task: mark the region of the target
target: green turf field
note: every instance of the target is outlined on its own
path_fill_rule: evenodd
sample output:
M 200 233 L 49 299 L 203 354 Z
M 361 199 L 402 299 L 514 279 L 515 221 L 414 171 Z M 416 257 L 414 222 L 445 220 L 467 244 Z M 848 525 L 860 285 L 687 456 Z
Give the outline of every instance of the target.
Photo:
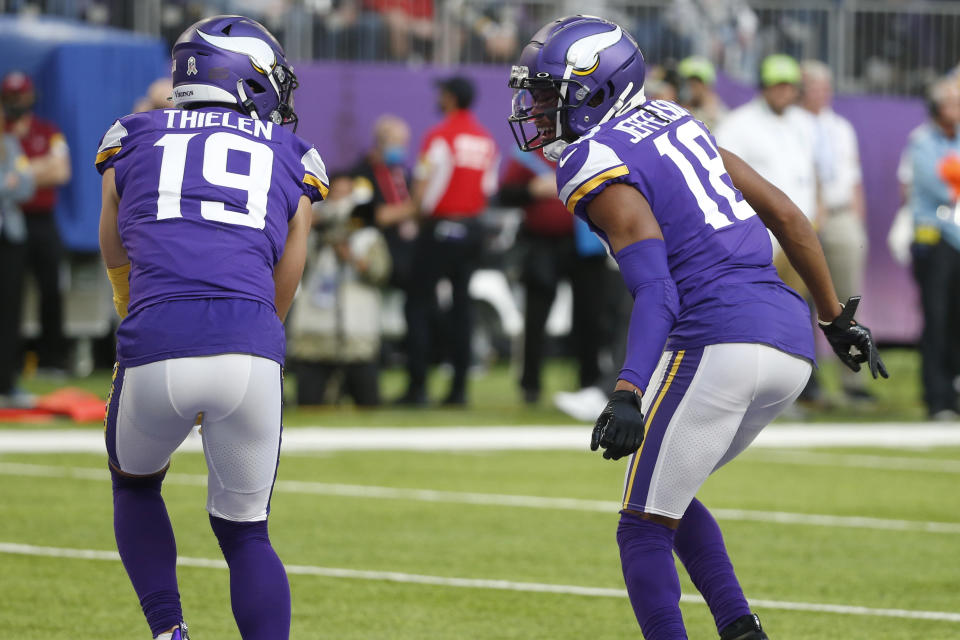
M 482 452 L 470 453 L 378 452 L 296 453 L 282 458 L 270 529 L 278 552 L 291 569 L 295 639 L 623 638 L 639 636 L 627 600 L 615 594 L 583 595 L 408 582 L 411 575 L 614 589 L 622 589 L 615 540 L 616 512 L 590 501 L 616 501 L 625 463 L 611 463 L 584 452 Z M 834 519 L 819 525 L 723 519 L 729 549 L 749 598 L 776 602 L 756 606 L 774 640 L 826 639 L 960 638 L 960 613 L 952 622 L 903 618 L 915 611 L 960 612 L 960 495 L 957 491 L 960 449 L 925 451 L 857 451 L 858 457 L 833 455 L 840 451 L 751 451 L 709 480 L 700 497 L 712 508 L 885 519 L 861 521 Z M 16 638 L 46 640 L 82 637 L 133 638 L 150 636 L 120 562 L 0 553 L 0 608 L 5 628 L 17 630 Z M 110 487 L 101 455 L 9 454 L 0 456 L 0 542 L 73 550 L 113 551 Z M 164 492 L 178 537 L 181 557 L 218 560 L 220 554 L 204 513 L 203 460 L 198 454 L 177 454 Z M 192 635 L 200 640 L 237 638 L 227 599 L 227 575 L 221 568 L 181 567 L 181 590 Z M 468 504 L 463 492 L 581 499 L 566 505 L 514 506 Z M 340 484 L 445 491 L 444 501 L 429 501 L 414 492 L 352 498 L 335 494 Z M 683 606 L 691 638 L 716 638 L 705 605 L 686 601 Z M 784 603 L 907 610 L 900 614 L 784 610 Z M 332 577 L 317 567 L 402 574 L 391 582 L 378 573 Z M 912 530 L 924 522 L 957 523 L 938 532 Z M 684 594 L 696 593 L 684 580 Z
M 621 582 L 615 539 L 616 510 L 625 462 L 611 463 L 587 452 L 289 452 L 284 455 L 273 500 L 272 537 L 289 570 L 294 601 L 293 639 L 560 639 L 640 637 Z M 960 449 L 925 450 L 752 450 L 712 478 L 699 495 L 717 511 L 744 586 L 774 640 L 830 639 L 960 639 L 960 524 Z M 81 454 L 5 454 L 0 450 L 0 619 L 22 639 L 65 640 L 92 633 L 107 638 L 149 637 L 134 594 L 114 551 L 111 496 L 104 456 Z M 200 454 L 177 454 L 164 491 L 178 537 L 182 596 L 193 637 L 199 640 L 237 639 L 228 600 L 226 573 L 204 511 L 204 465 Z M 570 420 L 549 405 L 551 392 L 573 387 L 573 366 L 560 361 L 547 368 L 545 396 L 538 407 L 520 403 L 513 370 L 498 366 L 471 380 L 472 406 L 467 410 L 357 410 L 349 406 L 315 409 L 287 406 L 286 426 L 399 426 L 569 424 Z M 812 420 L 876 422 L 921 419 L 916 355 L 908 351 L 885 352 L 893 380 L 870 382 L 879 404 L 868 411 L 830 407 L 809 416 Z M 685 579 L 683 610 L 691 638 L 716 638 L 707 610 Z M 102 373 L 70 383 L 105 395 L 110 377 Z M 395 396 L 403 389 L 403 375 L 392 370 L 384 375 L 384 396 Z M 46 393 L 61 383 L 34 379 L 25 381 L 31 392 Z M 822 369 L 828 390 L 836 387 L 836 365 L 827 359 Z M 440 372 L 431 381 L 433 398 L 442 397 L 446 380 Z M 31 430 L 30 425 L 2 425 L 3 429 Z M 75 426 L 83 431 L 101 428 L 91 423 Z M 517 505 L 509 496 L 533 496 Z M 92 551 L 99 560 L 76 557 Z
M 302 408 L 288 402 L 283 416 L 287 426 L 408 426 L 463 425 L 560 424 L 576 424 L 573 420 L 553 407 L 551 399 L 555 391 L 576 389 L 576 372 L 572 361 L 554 360 L 544 367 L 542 396 L 539 404 L 531 406 L 523 404 L 518 386 L 519 373 L 508 365 L 499 365 L 476 373 L 470 380 L 470 406 L 466 409 L 447 409 L 434 406 L 427 409 L 399 409 L 389 406 L 373 410 L 359 410 L 349 404 L 323 408 Z M 912 349 L 884 350 L 883 354 L 892 380 L 868 380 L 868 387 L 877 399 L 877 404 L 869 408 L 840 406 L 836 401 L 808 413 L 806 419 L 812 421 L 914 421 L 923 419 L 924 413 L 920 398 L 918 356 Z M 60 380 L 28 378 L 22 382 L 30 393 L 45 394 L 65 385 L 82 388 L 105 398 L 110 386 L 110 372 L 100 371 L 87 378 Z M 381 379 L 382 395 L 387 400 L 400 396 L 405 386 L 405 374 L 393 368 L 384 372 Z M 820 369 L 824 387 L 830 399 L 837 388 L 838 361 L 830 355 L 821 358 Z M 430 379 L 430 396 L 438 402 L 446 392 L 448 380 L 443 371 L 435 369 Z M 295 375 L 288 375 L 285 382 L 286 395 L 292 399 L 296 381 Z M 5 428 L 31 428 L 27 426 L 0 423 Z

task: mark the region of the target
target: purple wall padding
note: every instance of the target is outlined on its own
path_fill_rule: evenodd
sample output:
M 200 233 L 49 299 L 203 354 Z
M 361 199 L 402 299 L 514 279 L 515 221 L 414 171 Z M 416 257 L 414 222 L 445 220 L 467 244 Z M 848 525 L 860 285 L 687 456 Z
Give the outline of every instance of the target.
M 512 152 L 516 146 L 506 120 L 510 112 L 511 90 L 507 87 L 508 69 L 490 66 L 458 67 L 455 71 L 436 67 L 409 67 L 392 64 L 334 63 L 305 63 L 295 66 L 300 85 L 296 93 L 296 109 L 301 121 L 298 133 L 316 145 L 330 171 L 349 168 L 372 144 L 372 125 L 379 116 L 388 113 L 396 114 L 408 122 L 412 131 L 411 163 L 415 157 L 425 131 L 442 119 L 437 106 L 436 81 L 455 74 L 466 76 L 475 82 L 477 93 L 473 111 L 496 139 L 504 156 Z
M 436 106 L 435 80 L 457 73 L 473 79 L 478 91 L 473 111 L 495 137 L 505 158 L 514 151 L 515 143 L 506 121 L 510 108 L 511 91 L 506 85 L 509 70 L 505 67 L 475 66 L 452 69 L 381 64 L 315 62 L 298 64 L 296 68 L 300 84 L 296 97 L 296 108 L 301 120 L 298 133 L 318 147 L 330 172 L 346 169 L 359 159 L 372 143 L 372 124 L 382 114 L 393 113 L 409 122 L 413 135 L 411 162 L 427 129 L 441 119 Z M 868 272 L 860 318 L 884 341 L 908 342 L 917 339 L 921 325 L 916 288 L 907 269 L 895 263 L 887 248 L 886 235 L 901 200 L 895 170 L 909 132 L 925 120 L 925 110 L 921 100 L 884 97 L 841 96 L 836 99 L 836 111 L 851 120 L 858 134 L 867 200 L 870 247 Z M 718 92 L 734 107 L 752 98 L 753 89 L 721 79 Z

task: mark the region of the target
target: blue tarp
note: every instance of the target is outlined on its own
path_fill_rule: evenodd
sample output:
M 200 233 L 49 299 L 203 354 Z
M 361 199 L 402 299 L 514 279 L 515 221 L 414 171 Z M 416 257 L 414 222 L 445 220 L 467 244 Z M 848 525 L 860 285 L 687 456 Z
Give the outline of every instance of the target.
M 169 53 L 163 41 L 120 30 L 90 26 L 56 19 L 36 18 L 29 19 L 0 17 L 0 75 L 17 68 L 32 76 L 38 91 L 37 114 L 54 122 L 61 128 L 70 147 L 73 176 L 71 183 L 61 189 L 57 217 L 64 243 L 71 249 L 79 251 L 97 251 L 100 199 L 100 180 L 93 163 L 99 139 L 114 120 L 130 112 L 135 101 L 153 80 L 169 72 Z

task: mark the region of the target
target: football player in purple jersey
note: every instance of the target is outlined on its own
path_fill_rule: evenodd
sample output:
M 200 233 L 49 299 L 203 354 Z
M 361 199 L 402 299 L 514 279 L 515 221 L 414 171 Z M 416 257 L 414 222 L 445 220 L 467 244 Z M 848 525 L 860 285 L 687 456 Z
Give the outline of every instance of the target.
M 209 473 L 207 507 L 210 522 L 229 568 L 232 609 L 243 640 L 282 640 L 289 637 L 291 609 L 288 577 L 268 537 L 267 518 L 280 447 L 284 335 L 283 324 L 303 269 L 312 203 L 325 197 L 329 183 L 318 151 L 282 125 L 296 124 L 291 94 L 298 84 L 277 40 L 259 23 L 240 16 L 217 16 L 198 22 L 185 31 L 173 46 L 173 108 L 130 115 L 117 120 L 102 138 L 95 163 L 103 177 L 100 243 L 121 321 L 117 333 L 117 361 L 106 417 L 106 443 L 113 482 L 115 536 L 121 557 L 155 638 L 187 639 L 177 584 L 175 539 L 160 490 L 172 454 L 199 421 Z
M 557 159 L 558 193 L 570 212 L 585 220 L 609 247 L 634 298 L 626 359 L 611 399 L 595 423 L 590 448 L 613 460 L 629 456 L 617 536 L 626 586 L 645 639 L 674 640 L 687 637 L 679 608 L 680 586 L 672 555 L 675 551 L 710 608 L 722 640 L 767 639 L 736 578 L 719 527 L 696 493 L 708 475 L 737 456 L 802 391 L 814 364 L 813 337 L 804 300 L 781 282 L 771 263 L 770 229 L 813 294 L 823 332 L 842 361 L 856 371 L 865 362 L 874 376 L 888 376 L 868 329 L 853 320 L 859 298 L 839 303 L 816 235 L 799 208 L 735 155 L 718 148 L 708 129 L 677 104 L 644 98 L 644 60 L 634 39 L 617 25 L 596 17 L 570 16 L 548 24 L 535 34 L 512 70 L 509 84 L 515 91 L 510 124 L 522 150 L 540 148 Z

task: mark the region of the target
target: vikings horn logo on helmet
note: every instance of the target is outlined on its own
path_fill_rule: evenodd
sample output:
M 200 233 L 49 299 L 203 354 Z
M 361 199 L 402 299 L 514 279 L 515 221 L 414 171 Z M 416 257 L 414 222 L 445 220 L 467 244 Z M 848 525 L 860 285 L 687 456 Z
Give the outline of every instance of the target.
M 622 37 L 622 31 L 619 25 L 612 30 L 604 33 L 594 34 L 583 38 L 571 44 L 567 51 L 566 58 L 567 63 L 571 66 L 574 74 L 579 75 L 587 75 L 593 72 L 599 65 L 599 53 L 619 42 Z
M 276 64 L 276 56 L 271 46 L 262 39 L 251 37 L 227 37 L 211 35 L 198 30 L 198 35 L 212 45 L 228 51 L 247 55 L 258 71 L 265 74 L 269 73 Z

